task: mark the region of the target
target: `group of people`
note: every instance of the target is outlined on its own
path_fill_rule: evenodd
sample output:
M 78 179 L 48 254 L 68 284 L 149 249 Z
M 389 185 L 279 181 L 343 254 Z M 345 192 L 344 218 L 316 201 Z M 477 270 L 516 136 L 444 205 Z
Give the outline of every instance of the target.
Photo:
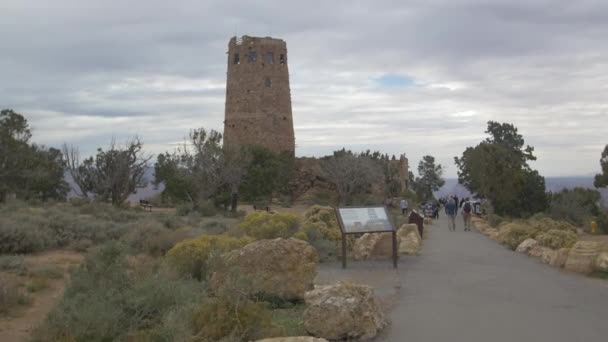
M 445 211 L 448 218 L 448 227 L 450 231 L 456 231 L 456 226 L 455 219 L 460 208 L 464 223 L 464 231 L 471 231 L 471 219 L 473 211 L 473 205 L 470 201 L 468 197 L 464 198 L 459 201 L 458 197 L 454 195 L 442 200 L 445 202 Z
M 437 219 L 439 218 L 440 207 L 443 206 L 448 219 L 448 227 L 450 231 L 456 231 L 456 225 L 455 220 L 459 210 L 463 218 L 465 231 L 471 231 L 471 219 L 475 209 L 475 204 L 471 201 L 469 197 L 459 199 L 456 195 L 452 195 L 452 196 L 441 198 L 437 201 L 430 201 L 422 203 L 420 207 L 422 213 L 426 217 Z M 400 201 L 400 208 L 403 215 L 407 215 L 409 208 L 409 204 L 406 198 Z

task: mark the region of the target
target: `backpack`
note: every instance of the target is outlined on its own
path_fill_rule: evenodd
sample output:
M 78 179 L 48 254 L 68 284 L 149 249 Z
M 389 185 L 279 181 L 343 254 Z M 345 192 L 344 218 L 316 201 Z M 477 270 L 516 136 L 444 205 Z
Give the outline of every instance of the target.
M 463 211 L 466 213 L 470 213 L 472 208 L 471 209 L 471 204 L 468 202 L 466 202 L 463 207 Z

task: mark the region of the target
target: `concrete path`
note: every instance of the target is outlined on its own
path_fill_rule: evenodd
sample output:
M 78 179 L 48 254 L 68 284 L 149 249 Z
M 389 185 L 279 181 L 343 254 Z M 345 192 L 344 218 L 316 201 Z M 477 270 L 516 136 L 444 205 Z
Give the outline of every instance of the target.
M 475 231 L 464 232 L 460 215 L 457 220 L 457 232 L 448 231 L 446 218 L 439 219 L 431 228 L 420 256 L 402 258 L 397 272 L 401 286 L 395 307 L 391 313 L 391 325 L 379 339 L 383 341 L 448 342 L 552 341 L 608 341 L 608 281 L 597 280 L 570 273 L 542 264 L 538 260 L 510 251 Z

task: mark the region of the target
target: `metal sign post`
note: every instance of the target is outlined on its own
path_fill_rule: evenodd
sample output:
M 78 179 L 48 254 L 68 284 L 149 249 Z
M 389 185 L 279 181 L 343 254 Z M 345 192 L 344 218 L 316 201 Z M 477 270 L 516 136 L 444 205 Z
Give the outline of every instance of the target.
M 334 209 L 339 223 L 342 235 L 342 266 L 346 269 L 347 261 L 347 248 L 346 239 L 348 234 L 377 233 L 392 233 L 392 247 L 393 267 L 397 268 L 398 261 L 397 240 L 396 231 L 386 207 L 384 206 L 372 206 L 370 207 L 340 207 Z

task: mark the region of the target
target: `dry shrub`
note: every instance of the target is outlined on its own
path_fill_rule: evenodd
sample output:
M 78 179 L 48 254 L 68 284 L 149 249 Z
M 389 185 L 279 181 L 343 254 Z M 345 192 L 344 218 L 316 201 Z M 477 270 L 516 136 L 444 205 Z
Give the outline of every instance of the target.
M 239 235 L 245 235 L 250 236 L 256 239 L 263 239 L 286 238 L 292 237 L 297 231 L 299 227 L 300 221 L 297 215 L 286 213 L 271 213 L 263 211 L 260 211 L 249 214 L 239 225 L 235 227 L 235 233 Z
M 12 308 L 19 305 L 25 305 L 29 304 L 31 300 L 29 296 L 24 291 L 20 289 L 16 283 L 7 280 L 0 276 L 0 315 L 7 314 L 10 310 Z
M 191 320 L 194 333 L 202 341 L 218 341 L 222 340 L 237 341 L 252 341 L 267 337 L 277 336 L 280 331 L 273 325 L 272 314 L 269 308 L 269 304 L 259 299 L 251 290 L 251 281 L 241 275 L 238 268 L 229 268 L 224 272 L 225 276 L 221 286 L 214 291 L 214 296 L 205 298 L 195 311 Z M 213 265 L 214 269 L 226 267 L 221 258 L 214 258 Z
M 169 263 L 173 265 L 182 276 L 189 276 L 201 280 L 205 274 L 205 270 L 207 261 L 212 252 L 224 253 L 244 246 L 252 241 L 251 239 L 246 237 L 242 238 L 238 238 L 222 235 L 203 235 L 197 238 L 185 240 L 178 243 L 172 248 L 167 253 Z
M 307 210 L 304 215 L 304 221 L 302 225 L 306 230 L 315 229 L 326 239 L 336 241 L 341 240 L 341 233 L 336 215 L 334 209 L 330 207 L 317 206 L 313 206 Z
M 25 259 L 23 255 L 2 255 L 0 258 L 0 271 L 6 271 L 15 273 L 19 275 L 24 275 L 28 272 L 27 266 L 25 263 Z
M 149 219 L 134 222 L 126 226 L 127 232 L 122 239 L 134 252 L 144 252 L 153 255 L 163 255 L 177 243 L 190 237 L 188 229 L 171 230 L 167 228 L 160 222 Z
M 515 250 L 520 243 L 529 238 L 534 238 L 534 237 L 538 231 L 532 227 L 528 225 L 523 222 L 511 222 L 500 227 L 498 238 L 499 241 L 509 247 L 510 249 Z
M 148 272 L 133 272 L 129 270 L 124 247 L 116 243 L 110 243 L 94 249 L 88 254 L 85 263 L 75 271 L 61 301 L 48 316 L 46 321 L 34 334 L 33 341 L 126 341 L 138 337 L 151 336 L 155 338 L 143 340 L 183 341 L 189 340 L 176 332 L 179 328 L 176 322 L 187 322 L 190 316 L 180 310 L 195 302 L 199 302 L 204 292 L 200 283 L 192 281 L 167 279 L 163 275 L 152 270 Z M 154 330 L 153 334 L 146 333 Z M 179 313 L 179 318 L 174 317 Z
M 552 229 L 548 231 L 538 234 L 537 239 L 541 245 L 554 249 L 567 248 L 571 248 L 575 244 L 578 239 L 577 234 L 569 230 Z
M 576 228 L 567 222 L 563 221 L 557 221 L 547 217 L 537 216 L 536 218 L 527 220 L 520 220 L 500 225 L 498 239 L 514 251 L 521 242 L 528 238 L 532 238 L 538 240 L 543 236 L 546 246 L 550 247 L 552 246 L 571 247 L 577 239 Z
M 325 261 L 335 259 L 340 253 L 339 241 L 341 240 L 341 232 L 334 209 L 330 207 L 325 207 L 316 205 L 309 208 L 304 214 L 304 220 L 299 230 L 293 237 L 307 241 L 316 249 L 319 255 L 320 261 Z M 349 239 L 348 248 L 352 248 L 353 243 Z

